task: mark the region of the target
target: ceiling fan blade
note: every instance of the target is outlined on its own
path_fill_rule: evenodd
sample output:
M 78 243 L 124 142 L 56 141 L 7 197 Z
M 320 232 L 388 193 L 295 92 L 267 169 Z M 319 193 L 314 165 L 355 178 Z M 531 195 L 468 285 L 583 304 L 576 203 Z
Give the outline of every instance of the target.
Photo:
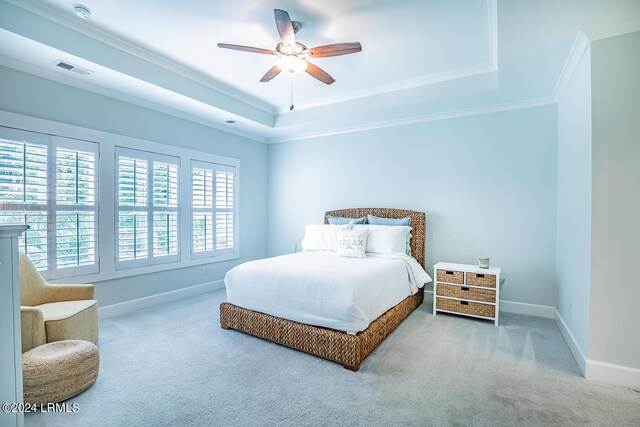
M 261 79 L 260 81 L 263 82 L 267 82 L 269 81 L 279 74 L 281 71 L 277 66 L 273 66 Z
M 220 48 L 242 51 L 264 54 L 275 55 L 276 53 L 275 51 L 267 49 L 253 47 L 240 45 L 228 44 L 223 43 L 219 43 L 216 45 Z
M 283 44 L 293 47 L 296 45 L 294 28 L 289 15 L 286 11 L 278 9 L 274 9 L 274 13 L 275 17 L 276 25 Z
M 315 47 L 310 49 L 310 52 L 313 58 L 331 57 L 355 53 L 362 51 L 362 45 L 358 42 L 351 43 L 340 43 L 321 46 Z
M 329 85 L 336 81 L 327 73 L 319 67 L 307 61 L 308 65 L 305 71 L 309 74 L 315 78 L 328 85 Z

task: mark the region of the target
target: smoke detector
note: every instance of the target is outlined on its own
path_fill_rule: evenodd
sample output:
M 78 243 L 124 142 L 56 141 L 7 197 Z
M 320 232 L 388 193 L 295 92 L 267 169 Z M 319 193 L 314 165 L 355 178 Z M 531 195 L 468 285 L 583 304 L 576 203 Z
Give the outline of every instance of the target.
M 89 18 L 91 14 L 91 10 L 87 7 L 83 5 L 77 4 L 79 5 L 75 5 L 73 9 L 76 15 L 81 18 L 83 19 L 87 19 Z

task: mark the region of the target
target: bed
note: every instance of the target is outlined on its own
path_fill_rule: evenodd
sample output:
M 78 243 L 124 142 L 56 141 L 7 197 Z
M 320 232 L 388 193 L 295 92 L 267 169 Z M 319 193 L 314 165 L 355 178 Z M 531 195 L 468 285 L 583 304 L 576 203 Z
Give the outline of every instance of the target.
M 230 271 L 225 279 L 229 301 L 220 305 L 220 321 L 222 328 L 240 331 L 340 363 L 347 369 L 357 371 L 362 361 L 423 301 L 423 288 L 419 282 L 429 276 L 423 271 L 425 252 L 426 216 L 423 212 L 395 209 L 359 208 L 325 212 L 325 224 L 328 216 L 361 217 L 370 214 L 387 218 L 411 217 L 412 237 L 410 244 L 413 257 L 395 256 L 369 256 L 366 260 L 336 257 L 330 254 L 305 252 L 246 263 Z M 398 277 L 406 277 L 409 272 L 408 283 L 402 283 Z M 390 280 L 395 286 L 387 286 Z M 359 279 L 360 286 L 353 276 Z

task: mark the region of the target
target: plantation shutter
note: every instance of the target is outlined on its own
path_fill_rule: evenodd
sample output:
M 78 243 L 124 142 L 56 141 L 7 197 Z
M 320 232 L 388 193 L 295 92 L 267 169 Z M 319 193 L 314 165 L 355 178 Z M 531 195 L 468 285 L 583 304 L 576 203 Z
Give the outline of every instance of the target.
M 20 250 L 29 256 L 36 267 L 49 279 L 98 272 L 96 227 L 98 212 L 98 202 L 96 192 L 96 177 L 98 146 L 94 143 L 4 128 L 0 128 L 0 224 L 26 224 L 30 227 L 19 239 Z
M 89 150 L 90 146 L 69 141 L 56 144 L 55 167 L 55 239 L 56 243 L 55 252 L 56 265 L 57 269 L 77 268 L 84 273 L 94 273 L 98 271 L 97 252 L 97 218 L 98 214 L 97 191 L 97 149 Z
M 233 195 L 234 183 L 233 172 L 216 171 L 216 251 L 222 251 L 234 248 L 234 199 Z
M 235 168 L 197 161 L 192 161 L 192 258 L 199 258 L 232 252 L 237 249 L 235 227 L 236 218 L 235 182 Z
M 36 268 L 47 271 L 49 266 L 48 257 L 47 219 L 48 203 L 48 143 L 34 143 L 21 140 L 22 135 L 11 132 L 16 138 L 0 138 L 0 224 L 26 224 L 31 227 L 19 238 L 20 250 L 29 255 Z M 3 133 L 9 133 L 6 129 Z
M 117 148 L 117 259 L 116 263 L 118 268 L 124 268 L 161 263 L 179 260 L 179 221 L 178 190 L 179 160 L 173 157 L 129 149 Z
M 118 261 L 125 261 L 141 259 L 148 259 L 148 231 L 147 216 L 148 164 L 147 160 L 123 156 L 118 156 L 118 203 L 119 211 L 117 216 L 118 226 Z M 142 210 L 132 210 L 138 207 Z
M 192 254 L 199 256 L 213 255 L 214 247 L 213 236 L 214 238 L 213 215 L 214 200 L 213 183 L 213 169 L 204 165 L 201 167 L 192 167 Z
M 178 205 L 178 169 L 177 164 L 173 164 L 164 162 L 153 162 L 153 205 L 154 209 L 153 218 L 153 257 L 174 256 L 178 254 L 178 215 L 177 211 Z

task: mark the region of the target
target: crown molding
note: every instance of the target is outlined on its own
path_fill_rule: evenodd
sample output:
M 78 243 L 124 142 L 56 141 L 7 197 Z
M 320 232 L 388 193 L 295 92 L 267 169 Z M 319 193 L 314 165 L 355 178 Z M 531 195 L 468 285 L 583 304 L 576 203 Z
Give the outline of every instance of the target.
M 420 123 L 445 120 L 470 116 L 480 115 L 513 110 L 539 107 L 556 104 L 556 101 L 550 97 L 543 97 L 520 101 L 462 109 L 440 113 L 420 115 L 398 119 L 390 120 L 318 131 L 298 134 L 266 140 L 269 144 L 297 141 L 349 133 L 415 124 Z
M 129 95 L 118 90 L 112 89 L 58 73 L 2 55 L 0 55 L 0 66 L 4 66 L 22 72 L 37 76 L 69 86 L 136 105 L 202 125 L 258 142 L 265 143 L 266 139 L 249 132 L 244 132 L 239 128 L 231 128 L 220 124 L 219 121 L 209 120 L 199 116 L 153 102 L 137 96 Z
M 11 4 L 105 44 L 142 59 L 154 65 L 209 88 L 215 90 L 274 116 L 289 113 L 288 109 L 281 107 L 275 107 L 248 94 L 222 83 L 207 75 L 179 64 L 161 55 L 133 44 L 125 39 L 94 27 L 88 23 L 77 19 L 69 14 L 64 14 L 48 5 L 31 0 L 4 0 Z M 498 58 L 497 0 L 487 0 L 489 38 L 489 57 L 487 63 L 388 84 L 331 97 L 324 98 L 296 105 L 296 111 L 314 108 L 381 94 L 393 92 L 496 71 Z
M 231 97 L 276 117 L 289 111 L 285 109 L 279 109 L 248 94 L 221 83 L 207 75 L 176 63 L 161 55 L 133 44 L 127 40 L 97 28 L 68 14 L 64 14 L 50 6 L 33 0 L 4 0 L 11 4 L 71 30 L 76 31 L 92 39 L 137 57 L 156 66 Z M 433 74 L 417 78 L 388 84 L 327 98 L 296 105 L 296 111 L 334 104 L 355 99 L 419 87 L 451 80 L 459 79 L 496 71 L 498 67 L 498 51 L 497 0 L 487 0 L 488 22 L 489 57 L 487 63 L 446 72 Z M 121 94 L 115 97 L 115 90 L 109 96 L 120 98 L 127 97 L 127 102 L 132 102 L 131 97 Z M 140 99 L 133 102 L 142 106 Z M 95 88 L 89 90 L 96 92 Z M 157 107 L 149 107 L 157 110 Z
M 557 104 L 570 79 L 590 45 L 590 40 L 583 31 L 578 32 L 552 92 L 549 96 L 520 101 L 450 111 L 441 113 L 421 115 L 410 117 L 346 127 L 330 129 L 321 131 L 304 133 L 266 140 L 271 144 L 297 141 L 348 133 L 427 122 L 477 115 Z M 495 1 L 489 1 L 495 6 L 491 14 L 496 14 Z M 497 50 L 494 60 L 497 61 Z M 496 18 L 492 22 L 497 23 Z
M 165 113 L 211 127 L 222 131 L 265 143 L 278 143 L 305 140 L 321 137 L 435 121 L 557 104 L 574 72 L 591 43 L 589 37 L 582 30 L 578 32 L 551 94 L 548 96 L 519 101 L 459 109 L 438 113 L 431 113 L 383 121 L 270 137 L 278 128 L 268 129 L 260 136 L 242 131 L 236 128 L 232 129 L 193 114 L 184 112 L 114 90 L 65 77 L 53 72 L 8 58 L 0 58 L 0 64 L 79 88 Z M 497 71 L 498 63 L 497 0 L 487 0 L 490 43 L 490 54 L 489 63 L 422 77 L 324 99 L 297 106 L 296 110 L 316 107 L 398 90 L 409 89 L 425 85 Z M 177 73 L 192 80 L 193 72 L 168 60 L 94 28 L 88 28 L 86 24 L 75 22 L 69 26 L 62 21 L 75 21 L 55 10 L 51 11 L 55 18 L 41 10 L 50 7 L 36 4 L 31 0 L 5 0 L 8 2 L 119 49 L 147 60 L 160 67 L 173 71 L 175 66 L 185 72 Z M 626 32 L 631 32 L 637 21 L 630 22 Z M 274 114 L 278 111 L 273 108 L 267 114 Z M 210 87 L 206 82 L 195 80 L 200 83 Z M 86 28 L 78 29 L 79 24 Z M 234 93 L 226 94 L 235 97 Z M 609 29 L 607 35 L 614 30 Z
M 225 132 L 263 143 L 278 143 L 298 141 L 349 133 L 435 121 L 521 109 L 538 107 L 557 103 L 552 97 L 537 98 L 528 100 L 456 110 L 440 113 L 433 113 L 397 119 L 311 132 L 288 135 L 281 137 L 271 138 L 242 131 L 241 128 L 230 128 L 222 125 L 217 121 L 207 120 L 199 116 L 154 103 L 138 97 L 125 94 L 119 91 L 100 86 L 70 77 L 4 56 L 0 54 L 0 65 L 41 77 L 63 84 L 147 108 L 207 126 Z M 267 132 L 273 130 L 268 128 Z
M 339 103 L 372 96 L 420 87 L 452 80 L 470 77 L 481 74 L 498 71 L 498 41 L 497 0 L 487 0 L 487 12 L 489 51 L 489 55 L 488 62 L 468 67 L 422 76 L 417 78 L 400 81 L 360 90 L 348 92 L 343 94 L 322 98 L 307 102 L 301 103 L 296 103 L 295 111 L 305 110 Z M 278 115 L 290 114 L 291 112 L 288 107 L 281 107 L 276 110 Z
M 478 65 L 440 73 L 437 73 L 412 79 L 396 82 L 365 89 L 349 92 L 339 95 L 319 99 L 303 103 L 296 103 L 294 111 L 300 111 L 339 103 L 372 96 L 425 86 L 452 80 L 470 77 L 477 75 L 496 71 L 497 70 L 491 63 Z M 289 109 L 283 107 L 278 110 L 279 116 L 290 113 Z
M 578 31 L 573 43 L 572 47 L 566 59 L 555 86 L 550 97 L 557 103 L 559 101 L 567 86 L 571 78 L 578 67 L 584 55 L 587 51 L 590 45 L 590 40 L 584 32 Z
M 203 73 L 179 64 L 161 55 L 133 44 L 122 38 L 92 26 L 88 23 L 73 16 L 62 13 L 48 5 L 31 0 L 4 0 L 8 3 L 69 29 L 80 33 L 92 39 L 137 57 L 156 66 L 231 97 L 271 115 L 277 114 L 277 108 L 248 94 L 222 83 Z

